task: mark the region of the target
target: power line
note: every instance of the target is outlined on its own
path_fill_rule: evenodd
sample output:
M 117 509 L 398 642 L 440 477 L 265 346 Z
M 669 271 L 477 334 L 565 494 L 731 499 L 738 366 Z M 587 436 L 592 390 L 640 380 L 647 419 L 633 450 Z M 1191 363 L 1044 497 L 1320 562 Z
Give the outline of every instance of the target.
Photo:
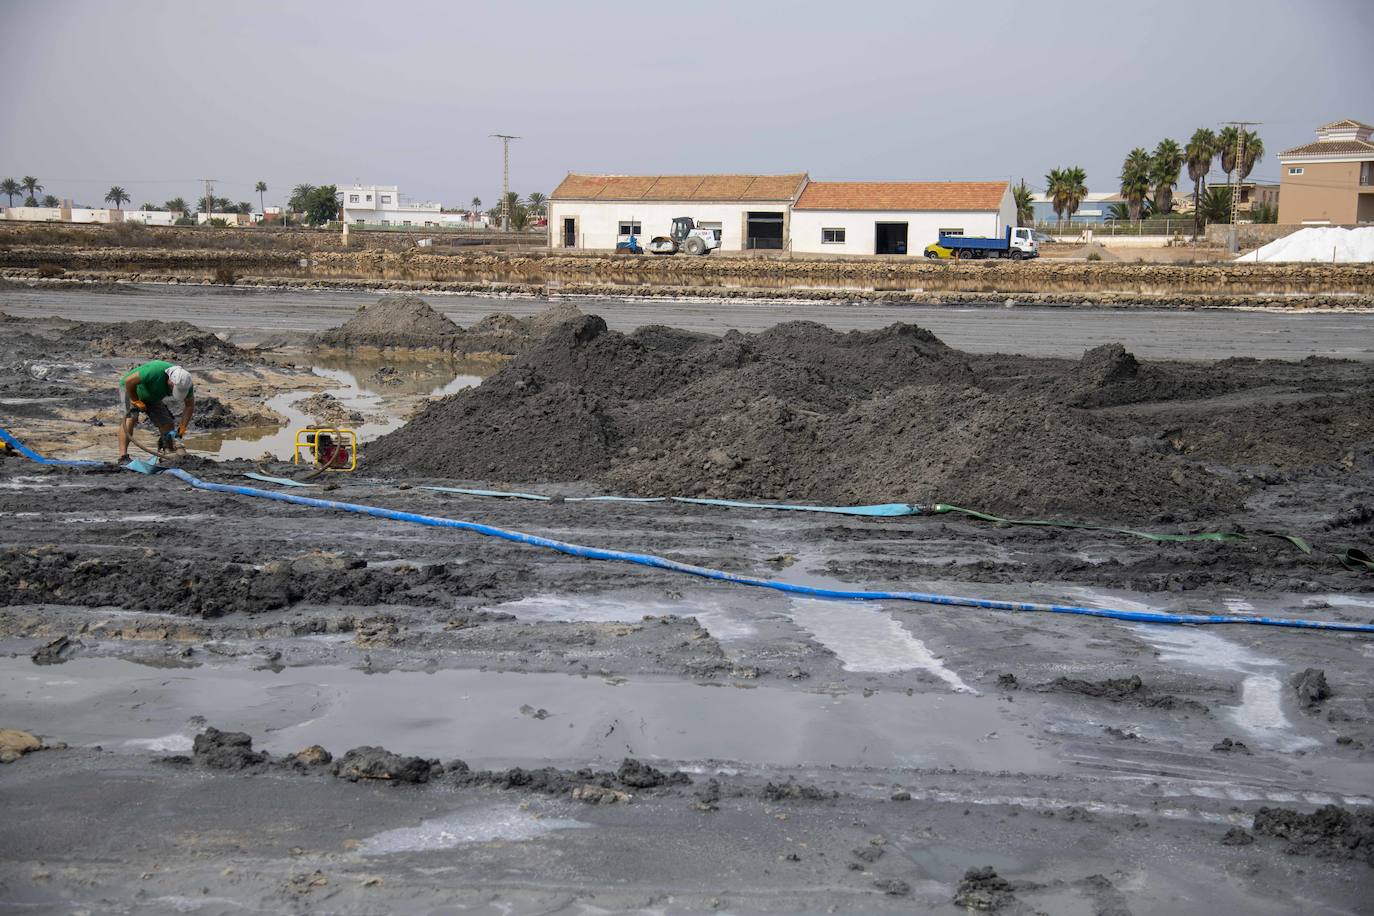
M 509 187 L 509 151 L 510 141 L 521 139 L 519 136 L 499 134 L 494 134 L 489 136 L 502 140 L 503 149 L 503 189 L 501 201 L 502 221 L 502 231 L 509 231 L 510 225 L 510 207 L 508 203 Z

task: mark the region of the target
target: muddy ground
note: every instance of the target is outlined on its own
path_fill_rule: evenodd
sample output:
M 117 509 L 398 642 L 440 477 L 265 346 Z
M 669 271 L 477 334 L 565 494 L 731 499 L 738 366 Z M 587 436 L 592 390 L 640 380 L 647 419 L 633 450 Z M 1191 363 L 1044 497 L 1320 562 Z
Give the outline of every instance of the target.
M 938 912 L 1082 913 L 1362 911 L 1374 886 L 1370 813 L 1374 808 L 1374 643 L 1364 636 L 1251 627 L 1169 628 L 1077 616 L 986 611 L 907 602 L 827 603 L 630 565 L 590 561 L 474 534 L 195 490 L 168 476 L 49 468 L 10 456 L 0 462 L 0 728 L 26 729 L 50 746 L 0 766 L 0 907 L 67 912 Z M 1156 530 L 1283 530 L 1312 540 L 1312 555 L 1267 536 L 1228 543 L 1158 543 L 1104 531 L 1007 527 L 949 515 L 875 519 L 668 504 L 506 501 L 423 489 L 492 483 L 572 496 L 603 492 L 603 482 L 436 475 L 419 468 L 335 476 L 295 492 L 477 522 L 583 544 L 622 548 L 799 584 L 910 590 L 1149 609 L 1374 621 L 1374 579 L 1331 561 L 1333 548 L 1369 545 L 1374 519 L 1367 464 L 1333 450 L 1303 467 L 1247 466 L 1232 445 L 1222 463 L 1233 497 L 1187 522 L 1153 519 Z M 1366 368 L 1329 361 L 1225 366 L 1226 393 L 1198 392 L 1185 384 L 1197 366 L 1138 366 L 1134 379 L 1170 379 L 1167 398 L 1095 403 L 1096 384 L 1067 404 L 1052 380 L 1091 367 L 1120 374 L 1121 355 L 1104 360 L 972 360 L 971 386 L 998 374 L 1040 397 L 1053 390 L 1062 412 L 1126 426 L 1184 414 L 1201 449 L 1230 411 L 1290 411 L 1299 424 L 1367 393 Z M 4 425 L 21 436 L 100 405 L 82 380 L 115 366 L 107 334 L 59 322 L 0 324 Z M 195 371 L 242 393 L 254 372 L 310 393 L 322 378 L 257 352 L 157 329 L 140 346 L 183 347 Z M 206 480 L 242 484 L 253 463 L 187 458 L 186 468 Z M 266 400 L 244 393 L 230 409 L 261 409 Z M 483 442 L 441 446 L 454 460 Z

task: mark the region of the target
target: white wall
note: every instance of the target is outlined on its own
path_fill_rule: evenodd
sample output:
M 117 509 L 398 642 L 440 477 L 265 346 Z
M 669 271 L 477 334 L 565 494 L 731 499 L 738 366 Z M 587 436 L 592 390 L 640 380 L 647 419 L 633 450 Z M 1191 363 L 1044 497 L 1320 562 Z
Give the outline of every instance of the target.
M 940 229 L 963 228 L 963 235 L 997 237 L 1004 233 L 1007 225 L 1007 214 L 999 211 L 847 211 L 793 210 L 791 220 L 792 251 L 800 253 L 823 253 L 849 255 L 875 255 L 876 237 L 875 224 L 881 222 L 908 223 L 908 255 L 921 256 L 927 244 L 937 241 Z M 826 228 L 842 228 L 847 231 L 844 244 L 822 243 L 822 231 Z M 1014 203 L 1010 217 L 1014 224 Z
M 620 222 L 638 221 L 643 229 L 638 239 L 642 245 L 654 237 L 668 234 L 674 217 L 691 216 L 698 224 L 716 222 L 721 224 L 721 250 L 742 251 L 745 214 L 749 212 L 786 213 L 790 208 L 790 204 L 777 202 L 733 202 L 729 203 L 578 201 L 550 201 L 548 207 L 550 245 L 556 248 L 564 247 L 563 220 L 570 217 L 578 219 L 576 247 L 591 249 L 614 249 Z
M 3 207 L 4 218 L 8 220 L 27 221 L 61 221 L 62 208 L 32 207 Z
M 81 208 L 71 208 L 71 223 L 108 223 L 117 221 L 111 217 L 114 211 L 109 209 Z

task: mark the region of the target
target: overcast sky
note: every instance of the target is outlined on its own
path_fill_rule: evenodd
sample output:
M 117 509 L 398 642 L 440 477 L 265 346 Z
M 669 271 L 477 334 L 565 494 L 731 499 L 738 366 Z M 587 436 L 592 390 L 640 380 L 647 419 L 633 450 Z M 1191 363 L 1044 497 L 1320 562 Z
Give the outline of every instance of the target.
M 1049 167 L 1082 164 L 1093 190 L 1113 190 L 1126 152 L 1230 119 L 1257 120 L 1268 151 L 1255 176 L 1278 179 L 1277 150 L 1309 141 L 1314 126 L 1348 116 L 1374 123 L 1374 3 L 1369 0 L 1149 0 L 1051 0 L 776 2 L 534 2 L 299 0 L 4 0 L 0 68 L 5 104 L 0 141 L 0 177 L 36 175 L 49 193 L 97 205 L 113 183 L 128 189 L 135 205 L 201 194 L 196 178 L 217 178 L 216 195 L 257 203 L 254 182 L 267 181 L 269 206 L 300 182 L 400 184 L 404 196 L 458 205 L 497 198 L 502 175 L 498 132 L 523 136 L 512 145 L 511 188 L 549 193 L 567 171 L 642 173 L 807 171 L 816 179 L 1026 178 L 1039 188 Z

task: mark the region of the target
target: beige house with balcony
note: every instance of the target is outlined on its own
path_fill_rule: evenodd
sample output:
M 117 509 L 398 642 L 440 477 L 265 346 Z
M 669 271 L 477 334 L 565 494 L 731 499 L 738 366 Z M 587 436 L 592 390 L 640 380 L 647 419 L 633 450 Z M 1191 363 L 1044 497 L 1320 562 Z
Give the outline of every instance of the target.
M 1281 174 L 1279 223 L 1292 225 L 1350 225 L 1374 222 L 1374 143 L 1371 139 L 1374 126 L 1347 118 L 1318 128 L 1316 142 L 1280 152 Z

